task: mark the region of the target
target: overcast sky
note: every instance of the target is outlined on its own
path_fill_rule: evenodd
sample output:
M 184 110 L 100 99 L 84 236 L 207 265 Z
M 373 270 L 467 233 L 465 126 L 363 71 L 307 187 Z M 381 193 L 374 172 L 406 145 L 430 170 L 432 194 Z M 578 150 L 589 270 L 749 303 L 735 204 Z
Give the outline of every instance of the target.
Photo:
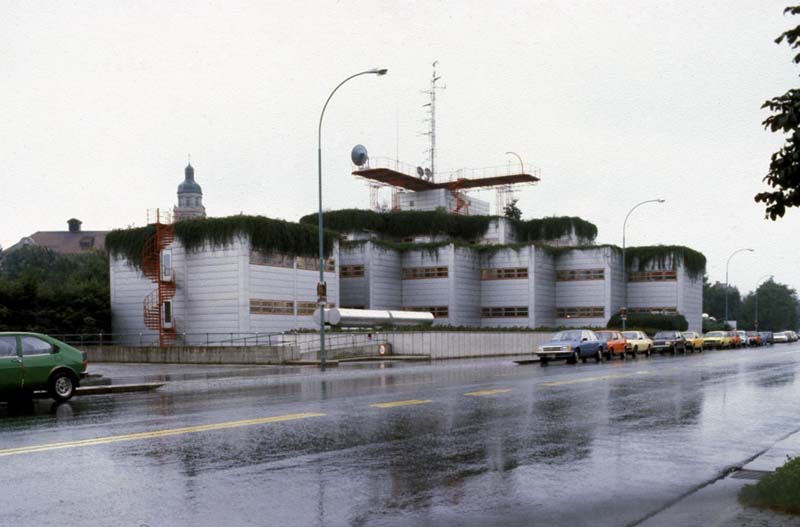
M 791 51 L 772 40 L 800 20 L 781 14 L 787 0 L 627 0 L 483 2 L 235 2 L 44 2 L 5 0 L 0 7 L 0 207 L 5 213 L 0 229 L 0 245 L 5 247 L 38 230 L 64 230 L 69 217 L 80 218 L 86 231 L 146 224 L 147 208 L 172 208 L 189 152 L 209 215 L 258 214 L 291 220 L 316 210 L 316 130 L 320 110 L 330 91 L 347 75 L 375 66 L 389 67 L 388 76 L 356 78 L 337 93 L 327 111 L 323 133 L 325 208 L 369 207 L 367 186 L 350 175 L 349 149 L 363 142 L 372 156 L 398 157 L 411 165 L 424 162 L 424 94 L 435 59 L 447 88 L 438 94 L 438 169 L 445 170 L 506 164 L 511 149 L 542 170 L 542 182 L 518 193 L 525 218 L 576 214 L 598 225 L 600 243 L 621 244 L 622 221 L 631 204 L 663 196 L 666 204 L 641 206 L 629 220 L 628 245 L 684 244 L 707 255 L 710 280 L 725 281 L 725 261 L 736 248 L 753 247 L 757 253 L 737 255 L 730 263 L 730 282 L 747 292 L 766 274 L 800 289 L 798 242 L 799 209 L 777 222 L 764 220 L 763 206 L 753 202 L 772 155 L 783 139 L 762 129 L 762 101 L 797 86 L 800 69 L 791 63 Z M 494 203 L 492 192 L 477 195 Z

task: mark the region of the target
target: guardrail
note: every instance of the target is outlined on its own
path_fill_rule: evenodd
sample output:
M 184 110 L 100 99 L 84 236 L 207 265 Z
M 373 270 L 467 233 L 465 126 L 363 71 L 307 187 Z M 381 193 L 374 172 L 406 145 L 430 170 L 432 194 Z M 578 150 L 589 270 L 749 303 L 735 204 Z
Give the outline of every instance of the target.
M 383 344 L 388 342 L 386 334 L 376 332 L 374 333 L 326 334 L 325 341 L 325 346 L 327 351 L 356 348 L 364 346 Z M 292 335 L 297 338 L 295 341 L 301 354 L 320 351 L 320 339 L 318 333 L 304 333 Z
M 177 333 L 177 345 L 212 346 L 248 346 L 265 345 L 269 346 L 292 345 L 296 343 L 297 334 L 277 333 L 255 333 L 221 332 L 191 333 Z M 73 346 L 92 345 L 160 346 L 159 334 L 155 332 L 143 332 L 139 333 L 107 333 L 85 334 L 52 334 L 51 336 Z

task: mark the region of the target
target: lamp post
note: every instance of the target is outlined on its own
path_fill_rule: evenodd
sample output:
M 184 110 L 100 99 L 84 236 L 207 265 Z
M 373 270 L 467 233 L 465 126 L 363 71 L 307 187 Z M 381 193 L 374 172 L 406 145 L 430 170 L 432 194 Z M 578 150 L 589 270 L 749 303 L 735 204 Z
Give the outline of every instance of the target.
M 621 317 L 622 319 L 622 331 L 625 331 L 626 327 L 627 311 L 627 305 L 628 293 L 627 295 L 628 283 L 626 277 L 626 227 L 628 219 L 631 214 L 635 209 L 644 204 L 657 202 L 658 203 L 664 203 L 665 199 L 657 199 L 645 200 L 633 206 L 627 214 L 623 223 L 622 267 L 622 276 L 624 292 L 623 313 Z
M 755 295 L 755 306 L 754 329 L 757 333 L 759 328 L 758 301 L 759 290 L 763 279 L 766 278 L 772 279 L 772 275 L 767 274 L 762 276 L 758 279 L 757 288 L 756 286 L 754 297 Z
M 743 252 L 754 252 L 754 249 L 750 248 L 740 248 L 735 251 L 731 254 L 727 260 L 726 265 L 726 271 L 725 292 L 724 296 L 725 300 L 725 315 L 724 324 L 727 325 L 729 313 L 728 312 L 728 298 L 729 276 L 729 268 L 730 260 L 737 254 Z
M 326 109 L 332 97 L 341 86 L 350 80 L 361 75 L 371 74 L 382 76 L 386 74 L 388 70 L 384 68 L 375 68 L 351 75 L 338 84 L 329 95 L 324 105 L 319 119 L 318 134 L 318 194 L 319 200 L 318 223 L 319 258 L 319 282 L 317 286 L 318 303 L 320 312 L 320 352 L 319 354 L 321 371 L 325 371 L 326 362 L 325 339 L 325 315 L 324 311 L 327 301 L 327 295 L 326 284 L 324 280 L 324 243 L 322 197 L 322 166 L 321 133 L 323 120 Z

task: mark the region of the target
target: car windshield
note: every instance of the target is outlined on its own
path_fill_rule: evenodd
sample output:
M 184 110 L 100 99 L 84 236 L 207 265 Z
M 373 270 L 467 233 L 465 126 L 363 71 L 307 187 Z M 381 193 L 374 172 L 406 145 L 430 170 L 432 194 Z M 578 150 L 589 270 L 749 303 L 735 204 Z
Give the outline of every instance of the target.
M 625 332 L 621 334 L 628 339 L 638 339 L 639 337 L 638 333 L 634 332 Z
M 563 331 L 556 334 L 552 339 L 552 341 L 579 341 L 581 338 L 581 331 L 577 330 L 571 331 Z
M 656 339 L 664 339 L 675 338 L 675 333 L 673 332 L 657 332 L 655 336 Z
M 595 333 L 599 341 L 607 341 L 613 339 L 614 336 L 613 333 L 601 332 L 597 332 Z
M 720 331 L 714 331 L 707 333 L 706 336 L 711 337 L 723 337 L 724 335 L 724 333 Z

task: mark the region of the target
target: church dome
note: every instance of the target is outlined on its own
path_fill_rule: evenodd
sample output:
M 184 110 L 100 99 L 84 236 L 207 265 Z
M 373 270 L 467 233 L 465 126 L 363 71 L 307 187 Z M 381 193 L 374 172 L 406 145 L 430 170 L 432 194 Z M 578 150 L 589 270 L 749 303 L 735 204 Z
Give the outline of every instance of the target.
M 178 194 L 193 193 L 198 194 L 202 194 L 202 190 L 200 185 L 194 181 L 194 168 L 189 164 L 185 169 L 185 179 L 178 187 Z

